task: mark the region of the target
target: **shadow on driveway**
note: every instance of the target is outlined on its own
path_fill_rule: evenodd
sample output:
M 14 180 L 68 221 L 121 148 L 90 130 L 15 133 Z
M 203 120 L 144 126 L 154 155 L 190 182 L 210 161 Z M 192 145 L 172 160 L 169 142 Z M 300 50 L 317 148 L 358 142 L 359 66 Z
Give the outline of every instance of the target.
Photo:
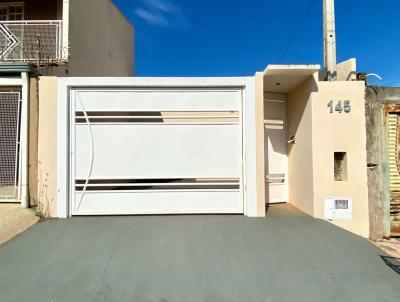
M 400 275 L 400 259 L 398 258 L 386 256 L 381 256 L 381 257 L 385 264 L 398 274 Z

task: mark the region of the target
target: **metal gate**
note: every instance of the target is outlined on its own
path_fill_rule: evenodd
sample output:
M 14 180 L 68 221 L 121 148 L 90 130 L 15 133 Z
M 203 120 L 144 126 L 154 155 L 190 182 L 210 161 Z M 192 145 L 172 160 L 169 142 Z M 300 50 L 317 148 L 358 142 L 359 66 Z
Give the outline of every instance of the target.
M 19 183 L 19 154 L 20 116 L 21 94 L 20 92 L 0 92 L 0 202 L 17 202 L 19 199 L 20 190 Z
M 388 152 L 389 156 L 390 190 L 390 210 L 391 232 L 391 236 L 400 236 L 400 161 L 399 163 L 400 155 L 400 135 L 399 131 L 400 125 L 400 118 L 399 114 L 395 113 L 389 113 L 387 118 L 388 126 Z
M 285 99 L 264 99 L 265 115 L 264 125 L 265 145 L 265 154 L 266 188 L 265 197 L 266 195 L 266 204 L 288 202 L 288 176 L 287 123 L 287 103 Z
M 76 215 L 204 213 L 243 213 L 242 150 L 242 88 L 162 88 L 108 89 L 75 89 L 70 90 L 70 197 L 70 214 Z

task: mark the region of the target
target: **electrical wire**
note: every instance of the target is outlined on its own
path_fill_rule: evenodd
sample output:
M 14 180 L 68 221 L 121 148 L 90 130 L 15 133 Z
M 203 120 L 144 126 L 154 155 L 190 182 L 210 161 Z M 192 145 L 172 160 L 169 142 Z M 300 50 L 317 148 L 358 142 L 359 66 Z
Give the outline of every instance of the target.
M 277 64 L 280 64 L 285 57 L 300 33 L 307 19 L 311 12 L 315 2 L 315 0 L 311 0 L 310 4 L 304 16 L 295 33 L 285 49 L 282 54 L 279 58 L 277 62 Z

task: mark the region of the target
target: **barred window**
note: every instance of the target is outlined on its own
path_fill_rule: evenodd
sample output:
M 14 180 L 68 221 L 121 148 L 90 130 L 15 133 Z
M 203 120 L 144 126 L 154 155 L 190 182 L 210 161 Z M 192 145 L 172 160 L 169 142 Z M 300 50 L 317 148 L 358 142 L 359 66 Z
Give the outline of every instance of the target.
M 23 20 L 24 18 L 24 7 L 23 3 L 19 4 L 13 4 L 9 5 L 5 4 L 0 6 L 0 21 L 14 21 Z

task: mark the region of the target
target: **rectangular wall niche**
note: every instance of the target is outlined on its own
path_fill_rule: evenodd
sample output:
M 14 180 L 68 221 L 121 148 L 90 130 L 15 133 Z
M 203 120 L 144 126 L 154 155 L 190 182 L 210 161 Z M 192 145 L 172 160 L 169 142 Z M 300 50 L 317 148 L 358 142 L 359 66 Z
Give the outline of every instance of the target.
M 345 152 L 334 152 L 334 180 L 337 181 L 347 181 L 347 153 Z

